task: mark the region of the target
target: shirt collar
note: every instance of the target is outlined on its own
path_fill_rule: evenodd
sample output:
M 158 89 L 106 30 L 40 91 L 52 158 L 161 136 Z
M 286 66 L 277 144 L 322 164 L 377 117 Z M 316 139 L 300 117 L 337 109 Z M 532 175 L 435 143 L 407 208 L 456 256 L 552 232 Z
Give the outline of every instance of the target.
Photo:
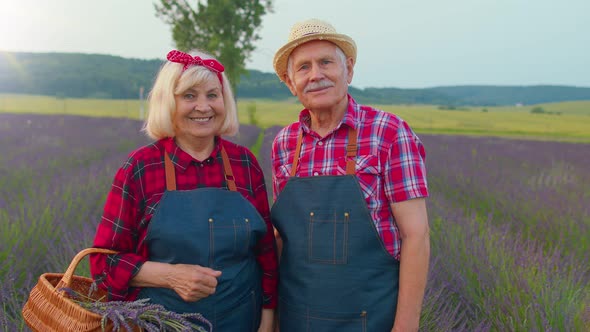
M 333 131 L 336 131 L 344 124 L 350 128 L 358 128 L 358 113 L 359 106 L 349 93 L 347 94 L 348 102 L 347 109 L 342 120 L 336 127 Z M 299 119 L 300 125 L 304 132 L 308 135 L 311 131 L 311 117 L 309 109 L 305 109 L 300 112 Z
M 196 163 L 200 162 L 195 159 L 189 154 L 187 153 L 178 146 L 173 138 L 164 138 L 164 146 L 165 150 L 169 155 L 174 164 L 183 172 L 185 171 L 192 162 Z M 220 138 L 216 136 L 215 139 L 215 145 L 210 157 L 202 161 L 203 162 L 209 159 L 211 160 L 211 163 L 215 163 L 217 158 L 214 157 L 218 155 L 221 148 Z

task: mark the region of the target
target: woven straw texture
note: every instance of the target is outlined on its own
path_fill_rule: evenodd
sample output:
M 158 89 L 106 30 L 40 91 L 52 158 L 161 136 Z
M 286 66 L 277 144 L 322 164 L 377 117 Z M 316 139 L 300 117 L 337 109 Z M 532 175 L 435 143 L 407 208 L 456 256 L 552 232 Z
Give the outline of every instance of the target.
M 72 275 L 80 261 L 87 255 L 94 253 L 113 254 L 117 252 L 108 249 L 88 248 L 78 253 L 74 258 L 65 273 L 45 273 L 41 275 L 38 282 L 31 291 L 29 297 L 22 310 L 23 317 L 27 325 L 34 331 L 44 332 L 59 331 L 102 331 L 101 324 L 101 316 L 85 309 L 68 298 L 61 288 L 69 288 L 83 295 L 87 295 L 94 300 L 106 300 L 106 292 L 98 288 L 90 294 L 90 289 L 93 282 L 91 278 Z
M 273 65 L 276 73 L 280 80 L 284 82 L 287 72 L 288 60 L 289 56 L 294 49 L 300 45 L 313 40 L 322 40 L 331 42 L 337 45 L 344 53 L 347 58 L 350 57 L 353 59 L 353 66 L 356 61 L 357 53 L 356 44 L 352 38 L 346 35 L 338 33 L 332 25 L 324 21 L 316 19 L 311 19 L 297 23 L 293 26 L 290 32 L 287 43 L 276 52 L 273 61 Z

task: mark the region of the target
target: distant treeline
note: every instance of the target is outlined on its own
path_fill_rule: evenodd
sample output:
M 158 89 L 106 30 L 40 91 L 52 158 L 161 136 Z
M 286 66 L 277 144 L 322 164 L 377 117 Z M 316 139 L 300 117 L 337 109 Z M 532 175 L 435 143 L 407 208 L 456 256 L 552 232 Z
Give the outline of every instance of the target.
M 164 60 L 145 60 L 106 55 L 67 53 L 38 53 L 0 52 L 0 93 L 11 93 L 45 95 L 59 97 L 80 98 L 130 99 L 139 97 L 141 87 L 144 87 L 144 97 L 148 93 L 157 72 Z M 351 86 L 351 92 L 357 101 L 364 103 L 379 104 L 428 104 L 452 106 L 486 106 L 522 104 L 526 105 L 575 100 L 590 100 L 590 88 L 563 86 L 449 86 L 419 89 L 383 88 L 372 88 L 358 89 Z M 285 85 L 279 81 L 275 74 L 250 69 L 248 74 L 243 76 L 237 87 L 237 98 L 263 98 L 277 100 L 282 100 L 292 96 Z

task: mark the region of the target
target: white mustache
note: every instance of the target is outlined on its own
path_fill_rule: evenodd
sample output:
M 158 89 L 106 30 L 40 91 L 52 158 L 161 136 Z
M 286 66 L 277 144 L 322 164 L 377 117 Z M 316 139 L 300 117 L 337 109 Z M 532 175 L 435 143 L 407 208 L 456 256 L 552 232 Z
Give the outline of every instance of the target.
M 318 82 L 312 82 L 307 85 L 304 90 L 304 93 L 306 93 L 310 91 L 310 90 L 314 90 L 329 87 L 333 87 L 334 85 L 334 83 L 328 80 L 322 80 Z

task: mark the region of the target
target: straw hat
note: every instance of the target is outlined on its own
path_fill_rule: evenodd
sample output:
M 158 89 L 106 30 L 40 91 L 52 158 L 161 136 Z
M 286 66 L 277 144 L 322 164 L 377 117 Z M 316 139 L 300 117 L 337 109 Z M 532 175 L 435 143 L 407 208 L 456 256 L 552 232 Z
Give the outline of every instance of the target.
M 344 53 L 347 58 L 352 57 L 353 65 L 356 61 L 356 57 L 357 51 L 355 42 L 347 35 L 337 33 L 334 27 L 327 22 L 316 19 L 311 19 L 294 24 L 292 28 L 287 43 L 276 52 L 274 57 L 273 64 L 276 73 L 281 81 L 285 81 L 285 76 L 287 72 L 288 57 L 294 49 L 304 43 L 314 40 L 323 40 L 331 42 L 337 45 Z

